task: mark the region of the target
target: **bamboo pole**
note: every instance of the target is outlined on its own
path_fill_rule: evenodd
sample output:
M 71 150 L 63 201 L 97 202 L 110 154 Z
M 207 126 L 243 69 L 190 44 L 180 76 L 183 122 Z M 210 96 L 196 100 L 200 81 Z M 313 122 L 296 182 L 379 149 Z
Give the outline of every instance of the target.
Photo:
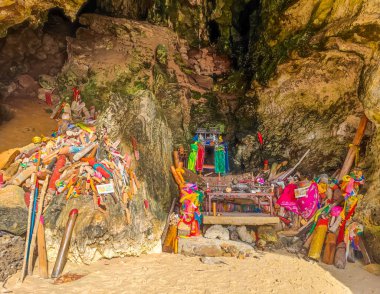
M 173 159 L 175 168 L 178 168 L 179 166 L 179 161 L 180 163 L 178 151 L 173 151 Z
M 33 269 L 34 253 L 35 249 L 37 234 L 37 233 L 39 226 L 41 216 L 43 209 L 43 205 L 48 185 L 49 181 L 49 175 L 48 175 L 45 180 L 42 188 L 40 198 L 38 204 L 38 212 L 36 212 L 35 224 L 34 225 L 31 242 L 29 257 L 28 264 L 28 273 L 32 275 Z
M 348 174 L 350 171 L 353 163 L 355 159 L 356 154 L 360 144 L 365 132 L 366 127 L 368 122 L 368 119 L 364 114 L 361 119 L 356 133 L 352 144 L 350 144 L 350 147 L 343 165 L 339 175 L 338 180 L 342 179 L 344 175 Z
M 169 227 L 170 220 L 170 216 L 174 210 L 176 201 L 177 201 L 177 197 L 175 197 L 174 199 L 173 197 L 172 203 L 170 208 L 169 213 L 167 217 L 165 225 L 161 238 L 161 243 L 163 244 L 166 238 Z
M 46 243 L 45 241 L 44 220 L 42 215 L 39 221 L 39 225 L 37 235 L 38 254 L 39 266 L 39 274 L 41 278 L 46 279 L 48 278 L 48 264 L 47 260 Z
M 31 183 L 33 183 L 32 189 L 30 195 L 28 218 L 27 228 L 25 245 L 24 256 L 23 264 L 20 279 L 21 284 L 23 282 L 26 275 L 26 272 L 28 260 L 28 245 L 30 241 L 30 229 L 31 221 L 33 206 L 33 201 L 36 184 L 36 175 L 37 174 L 33 173 L 31 179 Z

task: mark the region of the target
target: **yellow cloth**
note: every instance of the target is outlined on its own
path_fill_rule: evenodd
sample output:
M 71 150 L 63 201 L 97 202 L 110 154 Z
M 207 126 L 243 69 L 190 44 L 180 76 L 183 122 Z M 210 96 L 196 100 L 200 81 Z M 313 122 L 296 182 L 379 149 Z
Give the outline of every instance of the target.
M 350 149 L 352 147 L 356 148 L 355 149 L 355 168 L 358 164 L 359 160 L 359 153 L 360 149 L 357 145 L 351 144 L 349 144 Z
M 323 194 L 326 193 L 328 186 L 326 183 L 319 183 L 318 186 L 318 190 L 319 194 Z

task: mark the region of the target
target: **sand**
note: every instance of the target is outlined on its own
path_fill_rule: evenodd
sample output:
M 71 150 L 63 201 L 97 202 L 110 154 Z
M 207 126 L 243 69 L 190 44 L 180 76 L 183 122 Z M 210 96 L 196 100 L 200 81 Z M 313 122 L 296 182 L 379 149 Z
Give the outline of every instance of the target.
M 24 97 L 20 95 L 20 96 L 8 98 L 7 103 L 14 111 L 14 116 L 11 120 L 3 122 L 0 126 L 0 133 L 1 137 L 0 142 L 0 152 L 4 151 L 11 148 L 20 147 L 27 145 L 32 142 L 32 137 L 43 135 L 50 136 L 55 129 L 56 129 L 57 123 L 50 118 L 50 114 L 45 111 L 50 108 L 43 102 L 36 98 Z
M 198 257 L 186 257 L 181 255 L 165 254 L 156 254 L 109 260 L 102 260 L 89 266 L 68 264 L 64 271 L 80 274 L 88 274 L 81 279 L 68 283 L 57 285 L 52 284 L 52 280 L 43 280 L 36 276 L 27 277 L 23 284 L 17 284 L 18 275 L 11 277 L 5 285 L 3 291 L 11 291 L 15 293 L 125 293 L 173 293 L 177 294 L 182 293 L 276 293 L 380 293 L 380 278 L 365 271 L 358 265 L 349 264 L 346 270 L 338 270 L 332 267 L 321 266 L 298 257 L 275 253 L 259 253 L 256 258 L 248 258 L 241 260 L 234 258 L 219 258 L 227 264 L 203 264 Z

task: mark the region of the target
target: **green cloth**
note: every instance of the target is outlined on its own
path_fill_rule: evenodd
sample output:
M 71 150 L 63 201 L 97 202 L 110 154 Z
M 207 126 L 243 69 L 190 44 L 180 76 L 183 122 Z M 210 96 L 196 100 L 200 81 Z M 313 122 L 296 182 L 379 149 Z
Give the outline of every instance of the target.
M 215 173 L 219 173 L 224 174 L 225 172 L 225 153 L 224 146 L 218 146 L 216 147 L 215 148 L 215 157 L 214 155 L 215 161 Z
M 198 146 L 196 142 L 190 145 L 191 149 L 191 151 L 189 155 L 188 162 L 188 169 L 194 172 L 194 173 L 196 172 L 195 170 L 197 155 L 198 150 Z

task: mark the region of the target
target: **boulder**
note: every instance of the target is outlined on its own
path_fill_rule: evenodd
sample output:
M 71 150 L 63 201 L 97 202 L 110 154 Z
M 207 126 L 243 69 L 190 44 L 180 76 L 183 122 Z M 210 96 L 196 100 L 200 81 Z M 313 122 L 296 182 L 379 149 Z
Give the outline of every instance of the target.
M 204 236 L 205 238 L 212 239 L 229 240 L 229 230 L 220 225 L 214 225 L 207 229 L 207 230 Z
M 270 226 L 258 226 L 258 228 L 257 230 L 259 238 L 264 240 L 267 242 L 277 243 L 278 241 L 278 237 L 274 227 Z
M 56 86 L 56 78 L 52 76 L 44 74 L 43 74 L 39 76 L 38 82 L 41 87 L 46 90 L 53 90 Z
M 246 226 L 240 226 L 237 228 L 237 232 L 239 237 L 243 242 L 252 243 L 254 242 L 254 240 L 252 236 L 247 229 Z
M 228 240 L 228 241 L 221 240 L 217 239 L 210 239 L 202 237 L 193 237 L 191 238 L 179 238 L 178 245 L 178 252 L 187 256 L 201 256 L 216 257 L 223 256 L 228 257 L 253 256 L 255 252 L 253 247 L 245 243 Z
M 259 239 L 258 241 L 257 239 L 256 245 L 258 248 L 263 249 L 264 249 L 264 248 L 266 245 L 267 244 L 265 240 L 261 239 Z
M 17 80 L 20 86 L 25 89 L 33 88 L 37 86 L 37 82 L 34 79 L 34 78 L 29 75 L 25 74 L 21 75 L 20 74 L 17 78 Z
M 18 186 L 10 185 L 4 188 L 0 188 L 0 231 L 5 231 L 11 233 L 15 235 L 23 235 L 26 231 L 28 215 L 28 211 L 25 204 L 24 197 L 24 190 Z
M 19 148 L 12 148 L 14 149 L 10 149 L 1 153 L 0 154 L 0 170 L 7 169 L 11 164 L 14 160 L 17 155 L 20 154 Z
M 227 229 L 229 230 L 230 236 L 230 240 L 237 241 L 239 240 L 239 235 L 238 235 L 236 226 L 232 225 L 230 226 L 228 226 Z

